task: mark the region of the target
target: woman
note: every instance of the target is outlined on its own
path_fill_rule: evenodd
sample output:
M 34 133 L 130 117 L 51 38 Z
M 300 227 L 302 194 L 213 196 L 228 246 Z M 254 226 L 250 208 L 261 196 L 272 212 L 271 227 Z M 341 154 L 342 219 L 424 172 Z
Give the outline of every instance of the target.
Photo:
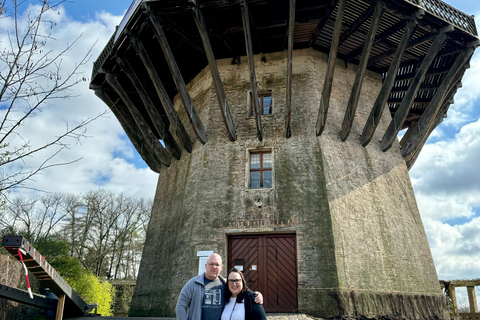
M 228 285 L 225 291 L 225 300 L 226 304 L 222 313 L 221 320 L 267 320 L 263 306 L 254 302 L 254 294 L 247 286 L 243 275 L 241 271 L 233 267 L 228 273 L 227 276 Z

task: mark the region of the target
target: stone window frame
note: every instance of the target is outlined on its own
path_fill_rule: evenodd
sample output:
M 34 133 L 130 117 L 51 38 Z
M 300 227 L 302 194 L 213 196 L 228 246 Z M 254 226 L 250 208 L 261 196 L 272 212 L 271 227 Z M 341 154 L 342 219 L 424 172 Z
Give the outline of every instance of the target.
M 266 148 L 261 147 L 263 148 L 250 148 L 246 150 L 246 160 L 247 160 L 245 165 L 246 170 L 245 189 L 249 191 L 267 190 L 271 190 L 275 188 L 275 160 L 274 162 L 275 156 L 274 149 L 272 148 Z M 272 186 L 270 187 L 251 188 L 250 185 L 250 179 L 251 175 L 250 174 L 250 170 L 251 154 L 260 153 L 267 153 L 268 151 L 271 155 L 272 166 L 271 170 L 272 174 Z
M 261 116 L 263 116 L 270 117 L 274 115 L 275 111 L 275 106 L 274 91 L 270 89 L 271 90 L 259 90 L 258 93 L 259 97 L 265 95 L 270 94 L 272 100 L 271 105 L 272 112 L 269 114 L 263 114 L 263 107 L 261 107 Z M 247 116 L 250 118 L 254 118 L 252 100 L 252 91 L 248 89 L 247 94 Z

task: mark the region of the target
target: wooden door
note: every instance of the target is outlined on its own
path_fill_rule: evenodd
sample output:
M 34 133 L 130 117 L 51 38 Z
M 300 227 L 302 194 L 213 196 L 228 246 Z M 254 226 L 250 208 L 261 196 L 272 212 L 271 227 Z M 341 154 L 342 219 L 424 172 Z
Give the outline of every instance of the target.
M 297 278 L 296 245 L 295 235 L 287 234 L 270 234 L 266 235 L 230 236 L 228 246 L 229 253 L 228 260 L 228 269 L 236 266 L 242 268 L 248 287 L 254 291 L 260 291 L 264 297 L 264 307 L 266 312 L 292 312 L 297 310 Z

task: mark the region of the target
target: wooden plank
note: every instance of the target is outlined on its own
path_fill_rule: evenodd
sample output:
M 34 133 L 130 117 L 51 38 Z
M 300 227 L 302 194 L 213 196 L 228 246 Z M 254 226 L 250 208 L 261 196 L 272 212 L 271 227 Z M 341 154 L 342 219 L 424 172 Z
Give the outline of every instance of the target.
M 319 109 L 316 126 L 316 132 L 317 136 L 321 135 L 325 127 L 331 92 L 338 49 L 339 38 L 340 36 L 346 0 L 339 0 L 335 25 L 334 33 L 332 39 L 329 56 L 328 58 L 327 71 L 325 75 L 325 80 L 324 80 Z
M 189 116 L 191 123 L 199 141 L 204 144 L 208 141 L 208 136 L 200 119 L 192 100 L 175 59 L 162 28 L 162 26 L 158 18 L 150 11 L 148 15 L 150 21 L 153 27 L 154 32 L 161 47 L 175 83 L 178 90 L 187 114 Z
M 410 19 L 405 19 L 400 21 L 396 24 L 383 31 L 383 32 L 377 35 L 376 36 L 373 45 L 374 46 L 379 43 L 385 41 L 387 38 L 392 36 L 400 30 L 406 26 Z M 363 46 L 359 46 L 348 54 L 345 60 L 348 62 L 355 58 L 357 56 L 362 53 L 363 49 Z
M 56 315 L 55 320 L 62 320 L 63 318 L 64 309 L 65 301 L 65 294 L 60 294 L 58 297 L 58 301 Z
M 373 2 L 367 10 L 362 13 L 352 24 L 347 30 L 342 33 L 340 37 L 338 46 L 341 46 L 353 33 L 357 31 L 359 27 L 363 25 L 365 22 L 372 14 L 376 9 L 378 7 L 378 3 Z M 367 37 L 367 41 L 369 39 L 368 35 Z M 373 43 L 373 38 L 372 41 Z
M 100 88 L 93 90 L 97 96 L 109 107 L 114 114 L 117 119 L 131 142 L 144 161 L 146 162 L 150 169 L 155 172 L 159 173 L 161 168 L 161 162 L 154 157 L 154 152 L 144 140 L 143 136 L 139 135 L 139 130 L 132 118 L 130 114 L 126 115 L 127 111 L 125 111 L 112 101 L 108 95 Z
M 366 146 L 371 140 L 381 118 L 384 109 L 392 88 L 404 53 L 407 45 L 410 40 L 410 38 L 418 24 L 418 19 L 421 19 L 425 14 L 424 10 L 419 10 L 413 14 L 404 31 L 402 38 L 395 54 L 395 56 L 390 66 L 383 84 L 368 118 L 363 129 L 360 139 L 363 146 Z
M 120 97 L 128 109 L 146 142 L 150 146 L 154 153 L 154 154 L 163 165 L 169 166 L 171 162 L 171 157 L 155 136 L 150 127 L 145 121 L 140 113 L 133 103 L 128 95 L 124 90 L 120 83 L 113 74 L 106 73 L 105 78 L 106 82 L 111 86 Z
M 410 155 L 420 144 L 425 142 L 428 137 L 437 114 L 443 103 L 443 100 L 454 82 L 458 82 L 457 75 L 460 71 L 470 59 L 474 52 L 475 48 L 470 46 L 460 53 L 451 68 L 449 72 L 442 82 L 440 86 L 436 91 L 430 102 L 420 118 L 419 122 L 414 127 L 410 128 L 412 132 L 402 146 L 401 152 L 404 157 Z
M 286 95 L 286 114 L 285 118 L 286 138 L 291 138 L 291 112 L 292 102 L 291 104 L 292 96 L 292 85 L 293 53 L 293 44 L 295 20 L 295 16 L 296 0 L 290 0 L 289 16 L 288 39 L 287 67 Z
M 355 115 L 356 110 L 360 96 L 364 76 L 365 76 L 367 65 L 371 50 L 377 29 L 386 7 L 385 3 L 383 1 L 379 1 L 375 6 L 374 14 L 369 29 L 363 51 L 352 88 L 342 126 L 341 137 L 342 141 L 345 141 L 348 137 L 350 133 Z
M 163 121 L 160 113 L 151 99 L 143 85 L 134 70 L 128 59 L 117 57 L 116 62 L 123 70 L 134 86 L 142 101 L 158 134 L 165 144 L 168 152 L 175 158 L 179 160 L 181 156 L 181 151 L 178 145 L 171 134 Z
M 315 29 L 313 33 L 309 43 L 309 47 L 313 46 L 320 34 L 327 21 L 328 21 L 338 1 L 339 0 L 331 0 L 329 6 L 325 12 L 324 16 L 322 18 Z
M 399 107 L 395 113 L 391 122 L 384 135 L 380 144 L 381 148 L 384 152 L 388 151 L 391 147 L 395 138 L 402 127 L 422 81 L 430 65 L 448 37 L 446 33 L 453 30 L 453 26 L 448 26 L 440 31 L 435 38 L 429 50 L 415 76 Z
M 187 152 L 191 153 L 193 145 L 193 143 L 185 129 L 176 111 L 172 102 L 169 97 L 167 92 L 163 85 L 163 84 L 143 44 L 138 38 L 132 36 L 129 38 L 133 48 L 143 63 L 153 83 L 160 100 L 171 124 L 174 128 L 175 132 L 181 143 Z
M 253 51 L 251 32 L 250 19 L 249 11 L 247 4 L 245 0 L 243 0 L 240 5 L 242 13 L 242 17 L 246 47 L 246 51 L 249 63 L 250 80 L 252 93 L 252 101 L 254 108 L 254 115 L 256 120 L 257 138 L 262 142 L 263 136 L 260 109 L 258 101 L 259 100 L 258 93 L 258 89 L 255 71 Z
M 228 106 L 224 89 L 219 73 L 211 45 L 208 33 L 204 19 L 202 14 L 198 7 L 193 7 L 193 15 L 205 49 L 205 51 L 210 68 L 219 104 L 220 109 L 225 126 L 229 137 L 231 141 L 235 141 L 237 139 L 235 127 L 232 119 L 230 110 Z

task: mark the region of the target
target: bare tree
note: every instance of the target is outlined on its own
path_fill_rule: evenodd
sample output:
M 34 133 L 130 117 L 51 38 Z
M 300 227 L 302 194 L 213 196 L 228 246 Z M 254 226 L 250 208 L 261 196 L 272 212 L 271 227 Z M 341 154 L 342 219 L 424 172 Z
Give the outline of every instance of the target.
M 91 47 L 84 56 L 71 70 L 65 71 L 62 64 L 64 56 L 71 50 L 81 35 L 68 44 L 59 52 L 49 49 L 48 43 L 56 40 L 51 32 L 55 29 L 56 23 L 48 19 L 48 14 L 53 11 L 66 0 L 57 1 L 41 0 L 37 6 L 29 6 L 29 1 L 5 0 L 0 0 L 0 19 L 7 19 L 9 24 L 14 26 L 14 31 L 8 31 L 0 42 L 0 195 L 4 196 L 7 190 L 24 185 L 29 180 L 41 171 L 54 166 L 65 165 L 78 161 L 78 158 L 68 162 L 56 162 L 55 157 L 63 150 L 69 147 L 67 142 L 72 139 L 76 142 L 85 135 L 85 128 L 87 124 L 101 115 L 81 121 L 72 127 L 67 124 L 63 132 L 39 144 L 31 143 L 32 138 L 21 132 L 20 127 L 27 124 L 28 120 L 40 114 L 41 108 L 54 99 L 67 99 L 74 96 L 72 89 L 77 83 L 88 81 L 81 70 L 86 64 L 90 56 Z M 43 157 L 38 165 L 32 168 L 25 169 L 24 163 L 27 158 L 34 156 Z M 27 15 L 28 19 L 21 19 Z M 35 135 L 34 130 L 29 131 Z M 48 152 L 42 153 L 46 148 Z
M 59 193 L 51 194 L 45 194 L 41 197 L 29 198 L 24 196 L 10 197 L 4 206 L 0 206 L 0 234 L 10 234 L 14 233 L 22 235 L 35 244 L 50 238 L 65 240 L 70 244 L 71 250 L 70 255 L 79 259 L 84 266 L 98 276 L 110 279 L 135 279 L 137 274 L 146 234 L 147 227 L 152 205 L 151 200 L 98 190 L 81 195 Z

